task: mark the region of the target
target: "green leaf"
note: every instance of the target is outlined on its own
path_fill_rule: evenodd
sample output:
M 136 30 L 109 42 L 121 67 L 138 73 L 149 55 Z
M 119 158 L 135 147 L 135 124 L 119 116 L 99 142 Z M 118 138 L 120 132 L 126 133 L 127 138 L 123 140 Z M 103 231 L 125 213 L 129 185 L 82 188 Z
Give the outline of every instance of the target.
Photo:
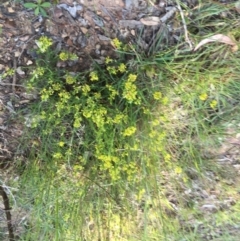
M 25 2 L 24 7 L 29 8 L 36 8 L 38 5 L 34 3 L 26 3 Z
M 34 12 L 36 16 L 37 15 L 39 14 L 39 7 L 37 7 Z
M 40 6 L 40 11 L 42 15 L 42 16 L 47 17 L 47 15 L 46 11 L 42 8 Z
M 48 8 L 51 7 L 51 3 L 47 2 L 45 2 L 41 4 L 41 8 L 42 7 Z

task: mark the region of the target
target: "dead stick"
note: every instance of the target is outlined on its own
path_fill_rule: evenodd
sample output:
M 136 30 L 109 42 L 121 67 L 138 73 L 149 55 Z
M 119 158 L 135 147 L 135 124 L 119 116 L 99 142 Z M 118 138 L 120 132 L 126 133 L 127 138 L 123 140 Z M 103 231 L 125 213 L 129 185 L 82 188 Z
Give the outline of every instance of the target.
M 11 219 L 11 215 L 10 210 L 11 210 L 10 206 L 9 199 L 3 187 L 1 185 L 0 187 L 0 195 L 2 196 L 3 200 L 4 207 L 6 215 L 7 220 L 7 224 L 9 235 L 9 241 L 13 241 L 15 240 L 14 237 L 13 227 Z
M 15 56 L 13 60 L 14 75 L 13 75 L 12 90 L 13 94 L 15 94 L 15 93 L 16 89 L 15 91 L 16 81 L 16 76 L 17 62 Z

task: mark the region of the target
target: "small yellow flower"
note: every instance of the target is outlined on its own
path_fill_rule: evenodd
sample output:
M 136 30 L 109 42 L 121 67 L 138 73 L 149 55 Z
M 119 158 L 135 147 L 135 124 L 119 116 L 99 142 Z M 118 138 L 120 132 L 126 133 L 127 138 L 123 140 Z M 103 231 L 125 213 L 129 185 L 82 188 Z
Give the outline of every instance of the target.
M 72 53 L 69 54 L 69 59 L 73 61 L 74 61 L 78 60 L 78 56 L 76 54 Z
M 15 70 L 10 68 L 8 69 L 7 69 L 5 73 L 1 75 L 2 78 L 6 78 L 8 76 L 13 76 L 15 72 Z
M 80 128 L 81 124 L 81 118 L 75 118 L 73 126 L 75 128 Z
M 75 83 L 76 80 L 75 79 L 72 75 L 68 74 L 67 76 L 66 74 L 65 80 L 66 78 L 66 83 L 70 85 L 74 83 Z
M 98 81 L 99 79 L 98 75 L 96 71 L 92 71 L 89 75 L 91 81 Z
M 105 63 L 108 64 L 112 62 L 113 61 L 108 55 L 105 60 Z
M 123 43 L 118 40 L 120 39 L 114 38 L 111 43 L 112 43 L 112 44 L 116 49 L 120 49 L 122 44 Z
M 69 56 L 70 55 L 66 52 L 61 52 L 59 55 L 60 60 L 64 61 L 68 60 Z
M 117 73 L 117 69 L 116 68 L 112 66 L 108 66 L 107 69 L 110 74 L 116 75 Z
M 167 163 L 168 162 L 171 160 L 171 155 L 169 153 L 165 153 L 164 155 L 164 159 Z
M 129 74 L 128 79 L 126 79 L 130 82 L 135 82 L 137 78 L 137 75 L 135 74 Z
M 123 136 L 132 136 L 136 131 L 136 127 L 132 126 L 130 127 L 129 127 L 126 129 L 125 130 L 123 133 Z
M 163 105 L 167 105 L 169 102 L 169 101 L 168 97 L 163 97 L 161 101 Z
M 87 94 L 90 90 L 90 86 L 86 84 L 82 86 L 82 90 L 84 95 L 88 95 Z
M 205 93 L 202 93 L 199 97 L 200 100 L 205 101 L 208 97 L 209 96 Z
M 213 109 L 215 109 L 218 103 L 216 100 L 212 100 L 210 103 L 210 107 Z
M 61 147 L 63 147 L 65 143 L 62 141 L 61 141 L 57 144 Z
M 162 97 L 162 93 L 160 92 L 154 92 L 153 96 L 155 100 L 160 100 Z
M 62 158 L 62 154 L 59 152 L 53 154 L 53 158 L 56 159 Z
M 160 122 L 160 120 L 158 119 L 154 119 L 152 122 L 152 126 L 155 127 L 155 126 L 159 126 Z
M 41 53 L 45 53 L 49 47 L 53 44 L 53 41 L 49 38 L 45 36 L 41 36 L 39 40 L 36 40 L 36 44 L 37 44 Z
M 126 65 L 123 63 L 121 63 L 118 68 L 118 70 L 121 74 L 122 73 L 126 72 Z
M 178 166 L 175 168 L 175 173 L 177 174 L 181 174 L 182 172 L 182 168 Z

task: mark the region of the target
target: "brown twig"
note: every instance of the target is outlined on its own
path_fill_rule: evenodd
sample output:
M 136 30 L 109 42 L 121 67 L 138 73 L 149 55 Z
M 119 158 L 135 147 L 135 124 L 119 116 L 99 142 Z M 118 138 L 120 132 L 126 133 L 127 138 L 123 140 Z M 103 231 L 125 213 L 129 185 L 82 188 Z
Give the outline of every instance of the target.
M 11 210 L 10 206 L 9 199 L 3 187 L 4 186 L 0 186 L 0 195 L 2 196 L 3 200 L 4 208 L 6 215 L 7 220 L 7 224 L 9 235 L 9 241 L 13 241 L 15 240 L 14 237 L 13 227 L 11 219 L 11 215 L 10 210 Z
M 13 76 L 12 89 L 13 94 L 15 94 L 16 90 L 15 91 L 16 81 L 16 76 L 17 62 L 16 58 L 14 56 L 13 62 L 13 66 L 14 72 Z

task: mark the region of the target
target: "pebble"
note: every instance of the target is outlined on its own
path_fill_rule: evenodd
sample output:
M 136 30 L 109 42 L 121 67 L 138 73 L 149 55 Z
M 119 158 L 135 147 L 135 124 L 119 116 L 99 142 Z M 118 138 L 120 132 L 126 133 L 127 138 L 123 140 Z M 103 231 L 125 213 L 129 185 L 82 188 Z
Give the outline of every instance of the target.
M 98 50 L 100 50 L 101 46 L 100 44 L 96 44 L 95 48 Z
M 213 204 L 204 204 L 206 205 L 202 205 L 201 208 L 203 211 L 208 211 L 209 212 L 216 213 L 218 210 L 217 206 Z
M 107 56 L 107 51 L 105 50 L 101 50 L 101 55 L 103 56 Z

